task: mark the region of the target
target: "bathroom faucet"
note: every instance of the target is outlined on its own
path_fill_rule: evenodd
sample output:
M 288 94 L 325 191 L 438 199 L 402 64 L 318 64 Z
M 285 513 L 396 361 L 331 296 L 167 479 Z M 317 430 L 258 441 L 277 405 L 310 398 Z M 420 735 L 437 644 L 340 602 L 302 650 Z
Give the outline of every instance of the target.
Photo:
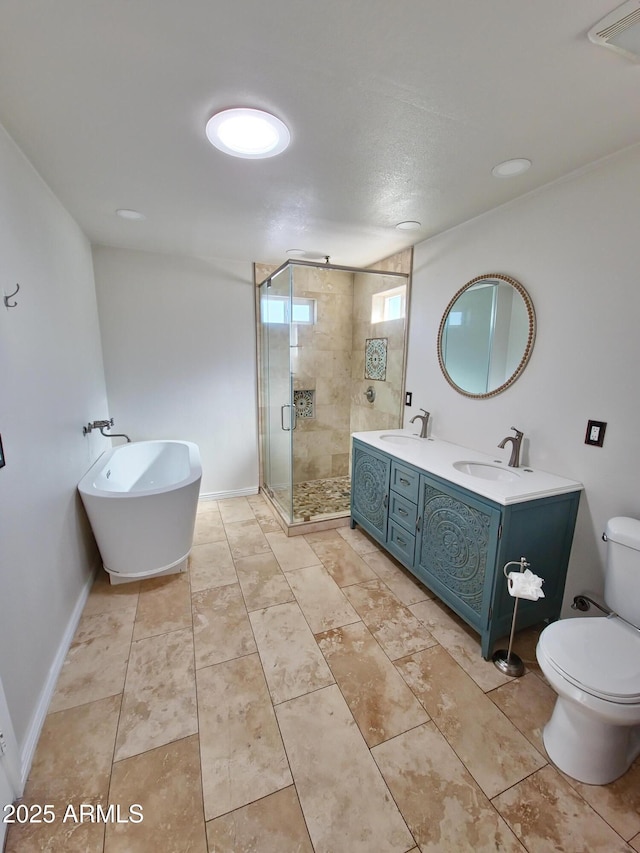
M 512 442 L 512 450 L 508 465 L 511 467 L 519 467 L 519 458 L 523 436 L 523 432 L 512 426 L 511 429 L 515 431 L 515 436 L 506 436 L 498 445 L 499 448 L 505 448 L 507 442 Z
M 425 414 L 422 415 L 418 414 L 411 418 L 410 423 L 414 423 L 418 419 L 422 421 L 420 436 L 422 438 L 427 438 L 427 429 L 430 413 L 423 409 L 420 410 Z
M 108 438 L 121 437 L 126 438 L 127 442 L 131 442 L 131 439 L 125 434 L 117 434 L 109 433 L 107 436 L 104 431 L 106 429 L 110 430 L 114 423 L 114 418 L 109 418 L 111 419 L 99 420 L 89 423 L 83 427 L 83 435 L 87 435 L 94 429 L 98 429 L 103 436 Z

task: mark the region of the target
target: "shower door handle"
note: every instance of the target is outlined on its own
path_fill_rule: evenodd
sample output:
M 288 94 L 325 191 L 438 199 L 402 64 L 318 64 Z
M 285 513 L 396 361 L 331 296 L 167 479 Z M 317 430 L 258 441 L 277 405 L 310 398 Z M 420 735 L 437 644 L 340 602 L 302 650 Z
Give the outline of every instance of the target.
M 289 404 L 283 404 L 281 407 L 281 429 L 284 431 L 291 431 L 295 429 L 297 425 L 297 413 L 296 409 Z M 293 418 L 290 411 L 289 418 L 289 426 L 285 426 L 285 421 L 284 410 L 288 408 L 293 408 Z

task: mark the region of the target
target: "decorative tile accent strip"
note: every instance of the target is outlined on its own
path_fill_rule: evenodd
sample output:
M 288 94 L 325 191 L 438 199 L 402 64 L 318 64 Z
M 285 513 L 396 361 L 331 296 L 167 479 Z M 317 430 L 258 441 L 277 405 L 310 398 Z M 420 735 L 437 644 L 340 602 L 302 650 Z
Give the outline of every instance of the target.
M 386 379 L 387 351 L 388 338 L 366 339 L 365 360 L 365 379 L 378 380 L 384 381 Z
M 297 418 L 315 418 L 315 390 L 294 390 L 293 395 L 294 405 L 296 409 Z

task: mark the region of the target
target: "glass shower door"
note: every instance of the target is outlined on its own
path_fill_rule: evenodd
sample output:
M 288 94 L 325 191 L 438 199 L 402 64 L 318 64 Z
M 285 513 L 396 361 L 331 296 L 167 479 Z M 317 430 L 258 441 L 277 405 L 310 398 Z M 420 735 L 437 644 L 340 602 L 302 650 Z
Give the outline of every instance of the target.
M 292 520 L 292 432 L 295 427 L 295 415 L 293 407 L 292 380 L 290 360 L 291 269 L 285 268 L 261 287 L 260 304 L 263 339 L 263 398 L 265 410 L 264 479 L 268 493 L 278 503 L 288 521 Z

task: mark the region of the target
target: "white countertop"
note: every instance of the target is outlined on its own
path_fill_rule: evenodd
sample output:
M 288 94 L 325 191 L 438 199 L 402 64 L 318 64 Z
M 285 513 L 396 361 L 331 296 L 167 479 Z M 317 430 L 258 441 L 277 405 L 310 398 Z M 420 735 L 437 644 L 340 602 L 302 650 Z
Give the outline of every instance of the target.
M 353 433 L 352 437 L 409 464 L 502 505 L 510 504 L 582 490 L 584 486 L 579 482 L 528 467 L 511 468 L 493 456 L 437 438 L 420 438 L 411 430 L 379 430 Z M 481 465 L 477 470 L 492 479 L 481 476 L 476 476 L 457 469 L 453 463 L 466 463 Z

